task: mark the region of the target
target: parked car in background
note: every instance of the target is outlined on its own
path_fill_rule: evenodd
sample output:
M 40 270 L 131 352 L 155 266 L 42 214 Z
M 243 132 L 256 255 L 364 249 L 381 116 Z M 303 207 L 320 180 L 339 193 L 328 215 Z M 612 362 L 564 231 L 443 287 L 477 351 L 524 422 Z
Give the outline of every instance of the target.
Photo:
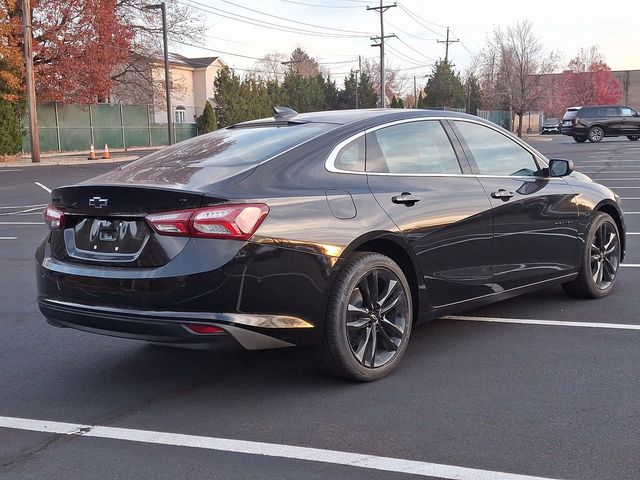
M 331 373 L 361 381 L 375 380 L 393 371 L 401 360 L 415 324 L 554 284 L 562 284 L 569 294 L 584 298 L 601 298 L 611 293 L 625 249 L 625 225 L 619 198 L 609 189 L 574 171 L 571 160 L 547 159 L 526 143 L 491 122 L 461 113 L 412 109 L 349 110 L 300 114 L 279 107 L 274 117 L 242 123 L 171 146 L 81 184 L 56 188 L 44 217 L 50 231 L 35 254 L 39 307 L 51 325 L 158 343 L 233 345 L 247 350 L 308 345 L 317 349 Z
M 562 120 L 561 133 L 573 137 L 576 142 L 581 143 L 588 141 L 598 143 L 605 137 L 625 136 L 632 141 L 640 140 L 640 114 L 631 108 L 626 106 L 601 105 L 597 106 L 571 107 L 566 110 Z
M 544 120 L 543 125 L 541 130 L 541 134 L 557 134 L 561 133 L 561 129 L 562 123 L 561 119 L 557 118 L 548 118 Z

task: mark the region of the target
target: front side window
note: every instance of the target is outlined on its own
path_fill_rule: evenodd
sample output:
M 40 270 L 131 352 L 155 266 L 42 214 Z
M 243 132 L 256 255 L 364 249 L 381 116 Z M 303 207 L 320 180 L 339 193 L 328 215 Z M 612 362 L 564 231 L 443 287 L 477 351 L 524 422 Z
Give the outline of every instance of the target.
M 413 174 L 460 174 L 461 170 L 457 157 L 447 135 L 439 121 L 418 121 L 391 126 L 377 130 L 367 135 L 367 171 L 376 173 Z
M 626 107 L 622 107 L 620 110 L 621 110 L 621 116 L 626 117 L 632 117 L 635 115 L 635 111 L 630 108 Z
M 539 169 L 532 154 L 508 137 L 486 126 L 474 123 L 459 121 L 454 121 L 455 124 L 461 133 L 471 152 L 481 175 L 510 176 L 534 176 Z

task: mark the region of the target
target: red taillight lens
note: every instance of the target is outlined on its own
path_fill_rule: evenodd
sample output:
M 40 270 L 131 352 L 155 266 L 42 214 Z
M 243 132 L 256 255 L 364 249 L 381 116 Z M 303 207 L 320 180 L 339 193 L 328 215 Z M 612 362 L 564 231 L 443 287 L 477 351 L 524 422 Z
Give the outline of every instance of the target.
M 188 210 L 153 214 L 146 217 L 149 222 L 159 234 L 211 238 L 245 240 L 249 239 L 255 232 L 269 212 L 268 206 L 264 204 L 226 204 L 218 206 L 201 208 L 196 210 Z
M 192 333 L 209 335 L 214 334 L 224 334 L 225 332 L 224 330 L 218 327 L 210 325 L 196 324 L 183 324 L 184 327 Z
M 45 209 L 43 213 L 44 220 L 50 230 L 60 230 L 64 228 L 64 213 L 60 210 L 49 204 Z
M 186 210 L 184 211 L 168 212 L 148 215 L 146 218 L 148 221 L 158 233 L 166 235 L 189 236 L 189 221 L 195 210 Z

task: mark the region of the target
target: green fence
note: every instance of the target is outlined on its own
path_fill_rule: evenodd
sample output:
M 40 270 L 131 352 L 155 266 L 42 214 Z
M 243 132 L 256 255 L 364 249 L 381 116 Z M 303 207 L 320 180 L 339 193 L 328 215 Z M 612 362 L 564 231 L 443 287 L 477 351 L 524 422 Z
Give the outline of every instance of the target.
M 477 115 L 478 116 L 485 119 L 490 121 L 508 130 L 511 130 L 511 116 L 509 111 L 487 110 L 478 110 Z
M 37 112 L 40 144 L 42 152 L 53 151 L 83 151 L 88 149 L 90 145 L 95 145 L 97 150 L 107 144 L 112 148 L 146 147 L 168 145 L 168 133 L 167 124 L 159 124 L 152 121 L 153 107 L 133 105 L 103 104 L 92 106 L 49 104 L 38 105 Z M 174 143 L 197 136 L 196 124 L 174 124 Z M 30 152 L 28 130 L 23 137 L 23 152 Z

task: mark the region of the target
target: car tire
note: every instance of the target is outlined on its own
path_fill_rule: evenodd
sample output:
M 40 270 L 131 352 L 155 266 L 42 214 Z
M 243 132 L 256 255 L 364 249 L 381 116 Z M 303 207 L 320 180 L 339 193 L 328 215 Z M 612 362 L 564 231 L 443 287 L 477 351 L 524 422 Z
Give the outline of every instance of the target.
M 632 141 L 638 141 L 640 139 L 640 135 L 630 135 L 626 137 Z
M 579 143 L 583 143 L 587 141 L 587 137 L 583 136 L 574 136 L 573 138 L 575 142 Z
M 562 285 L 565 291 L 574 297 L 595 299 L 609 295 L 615 283 L 620 264 L 621 249 L 620 236 L 617 224 L 611 216 L 603 212 L 598 212 L 594 217 L 589 225 L 586 237 L 585 247 L 582 253 L 581 264 L 578 277 L 574 280 Z
M 604 131 L 601 127 L 597 126 L 594 126 L 589 129 L 587 137 L 589 141 L 593 143 L 597 143 L 601 142 L 604 137 Z
M 411 289 L 401 268 L 391 259 L 378 253 L 357 252 L 346 263 L 337 278 L 329 298 L 324 335 L 319 351 L 324 367 L 330 374 L 351 380 L 364 382 L 377 380 L 391 373 L 398 365 L 406 350 L 413 323 L 413 309 Z

